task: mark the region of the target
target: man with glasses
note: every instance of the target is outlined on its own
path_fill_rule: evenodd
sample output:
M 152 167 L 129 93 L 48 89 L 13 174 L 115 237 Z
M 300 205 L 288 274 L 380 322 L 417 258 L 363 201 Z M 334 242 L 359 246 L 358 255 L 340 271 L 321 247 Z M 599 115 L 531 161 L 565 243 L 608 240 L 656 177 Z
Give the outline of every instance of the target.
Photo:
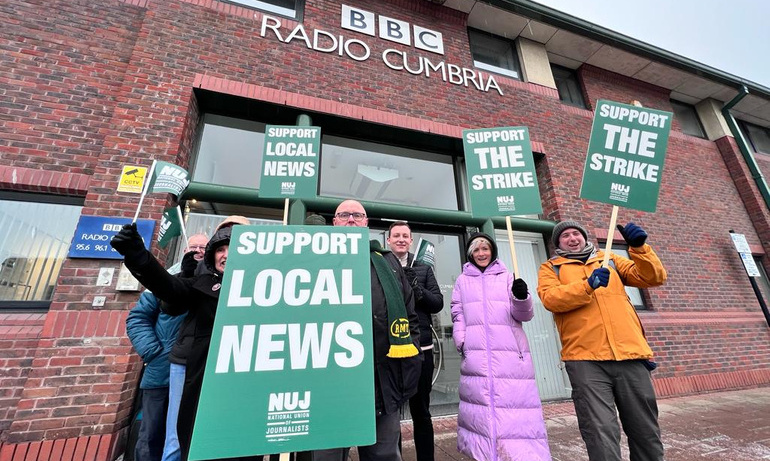
M 400 263 L 390 251 L 382 249 L 378 241 L 371 241 L 371 294 L 373 329 L 376 426 L 376 441 L 374 445 L 358 447 L 359 461 L 402 461 L 398 444 L 400 436 L 400 408 L 416 392 L 421 369 L 422 356 L 419 352 L 419 340 L 418 319 L 414 309 L 413 294 Z M 333 219 L 334 226 L 368 227 L 368 219 L 363 205 L 355 200 L 346 200 L 338 206 Z M 394 344 L 390 337 L 390 325 L 404 318 L 394 319 L 394 312 L 405 312 L 408 320 L 411 340 L 403 354 L 393 354 Z M 318 450 L 311 453 L 312 461 L 343 461 L 347 459 L 349 448 Z M 386 292 L 385 286 L 397 286 L 399 290 Z

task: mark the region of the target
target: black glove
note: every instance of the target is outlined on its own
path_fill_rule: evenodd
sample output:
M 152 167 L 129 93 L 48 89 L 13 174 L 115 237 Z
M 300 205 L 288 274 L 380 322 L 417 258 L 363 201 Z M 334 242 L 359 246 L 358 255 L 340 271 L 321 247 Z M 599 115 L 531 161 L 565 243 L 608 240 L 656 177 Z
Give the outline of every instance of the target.
M 409 267 L 405 267 L 404 272 L 414 294 L 415 301 L 420 301 L 423 297 L 423 293 L 421 288 L 418 282 L 416 273 L 413 268 Z
M 135 223 L 125 224 L 119 232 L 111 239 L 110 244 L 117 252 L 124 256 L 125 259 L 139 262 L 146 258 L 147 251 L 141 236 L 139 234 Z
M 511 290 L 514 297 L 520 300 L 525 300 L 528 296 L 528 287 L 525 281 L 520 278 L 518 278 L 513 281 Z
M 186 253 L 183 257 L 181 264 L 181 271 L 180 273 L 181 277 L 189 278 L 194 276 L 196 270 L 198 265 L 199 261 L 194 258 L 197 254 L 197 251 L 193 250 Z
M 641 247 L 646 241 L 648 234 L 640 227 L 632 222 L 630 222 L 624 227 L 621 225 L 616 225 L 619 231 L 629 246 L 630 247 Z
M 607 287 L 609 282 L 610 274 L 609 269 L 605 267 L 600 267 L 602 268 L 595 269 L 591 275 L 587 280 L 590 286 L 594 289 L 601 287 Z

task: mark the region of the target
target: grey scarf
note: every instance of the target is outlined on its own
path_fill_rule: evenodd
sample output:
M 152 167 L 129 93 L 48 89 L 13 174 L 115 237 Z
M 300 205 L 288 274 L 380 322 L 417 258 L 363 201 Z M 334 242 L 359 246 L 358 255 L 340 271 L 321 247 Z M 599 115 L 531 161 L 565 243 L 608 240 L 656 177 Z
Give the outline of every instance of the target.
M 582 251 L 574 252 L 569 252 L 558 248 L 555 250 L 556 254 L 562 257 L 581 260 L 585 262 L 589 258 L 595 256 L 596 250 L 592 243 L 588 242 Z

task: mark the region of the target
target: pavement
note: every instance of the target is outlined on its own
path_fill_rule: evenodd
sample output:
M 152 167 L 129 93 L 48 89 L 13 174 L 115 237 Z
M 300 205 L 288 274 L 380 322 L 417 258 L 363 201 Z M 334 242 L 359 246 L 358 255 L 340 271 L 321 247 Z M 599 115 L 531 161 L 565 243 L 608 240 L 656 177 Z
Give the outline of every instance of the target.
M 770 460 L 770 387 L 694 395 L 657 400 L 666 461 L 704 461 L 713 460 L 736 461 L 751 461 Z M 544 404 L 544 413 L 553 461 L 588 461 L 585 446 L 581 438 L 571 401 Z M 434 418 L 435 442 L 436 446 L 435 461 L 472 461 L 456 451 L 456 417 Z M 410 422 L 402 423 L 403 451 L 404 461 L 416 461 Z M 629 453 L 624 439 L 622 443 L 623 458 L 628 459 Z M 353 450 L 350 459 L 358 459 Z

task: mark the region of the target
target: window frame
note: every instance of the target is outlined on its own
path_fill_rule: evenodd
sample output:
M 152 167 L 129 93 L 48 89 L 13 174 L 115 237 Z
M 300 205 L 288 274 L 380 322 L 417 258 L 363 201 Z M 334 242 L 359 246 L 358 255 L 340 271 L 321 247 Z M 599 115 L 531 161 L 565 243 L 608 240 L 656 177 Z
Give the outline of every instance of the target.
M 305 0 L 294 0 L 295 4 L 295 16 L 290 16 L 273 10 L 268 7 L 261 7 L 258 5 L 250 4 L 253 2 L 268 5 L 272 5 L 271 1 L 265 0 L 219 0 L 224 2 L 236 5 L 241 7 L 258 11 L 272 15 L 280 16 L 280 17 L 298 21 L 298 22 L 302 22 L 304 18 L 304 14 Z
M 674 117 L 678 119 L 681 130 L 681 132 L 687 135 L 697 137 L 703 139 L 707 139 L 707 136 L 699 115 L 694 105 L 677 100 L 671 99 L 669 101 L 672 107 L 674 113 Z M 689 111 L 691 110 L 697 124 L 698 133 L 694 133 L 691 129 L 693 128 L 682 123 L 683 117 L 679 117 L 676 109 Z
M 629 302 L 636 312 L 642 311 L 647 312 L 651 311 L 649 304 L 649 300 L 646 293 L 643 289 L 636 287 L 628 286 L 624 284 L 624 286 Z M 628 254 L 629 247 L 627 244 L 618 242 L 613 240 L 612 247 L 612 251 L 613 253 L 621 251 L 626 254 L 618 254 L 621 256 L 630 259 L 629 252 Z M 642 304 L 635 304 L 629 292 L 636 292 Z M 603 248 L 606 244 L 606 239 L 599 242 Z
M 567 105 L 587 109 L 587 107 L 581 83 L 576 70 L 555 64 L 550 63 L 551 72 L 559 94 L 559 98 L 561 102 Z M 564 99 L 562 96 L 562 90 L 559 86 L 559 80 L 564 80 L 573 81 L 570 77 L 572 77 L 577 88 L 577 95 L 580 100 L 576 101 Z M 563 72 L 567 75 L 558 79 L 555 71 Z M 571 90 L 569 93 L 572 94 Z
M 764 127 L 742 120 L 738 120 L 739 126 L 743 135 L 751 146 L 755 153 L 770 155 L 770 149 L 767 151 L 759 150 L 755 141 L 751 133 L 750 129 L 758 129 L 766 132 L 766 134 L 770 139 L 770 128 Z
M 500 75 L 509 78 L 523 82 L 524 79 L 517 47 L 516 41 L 479 29 L 468 27 L 468 41 L 472 59 L 475 68 Z M 473 33 L 502 42 L 509 43 L 511 50 L 511 56 L 515 69 L 509 69 L 480 61 L 474 56 Z
M 56 195 L 52 195 L 29 192 L 4 191 L 0 191 L 0 200 L 7 201 L 25 202 L 56 205 L 75 206 L 81 207 L 80 215 L 82 215 L 82 209 L 86 198 L 77 196 Z M 0 313 L 11 311 L 44 311 L 49 310 L 52 300 L 32 301 L 22 301 L 0 300 Z M 58 287 L 58 283 L 54 283 L 54 291 Z M 55 278 L 58 279 L 59 275 L 58 273 Z

